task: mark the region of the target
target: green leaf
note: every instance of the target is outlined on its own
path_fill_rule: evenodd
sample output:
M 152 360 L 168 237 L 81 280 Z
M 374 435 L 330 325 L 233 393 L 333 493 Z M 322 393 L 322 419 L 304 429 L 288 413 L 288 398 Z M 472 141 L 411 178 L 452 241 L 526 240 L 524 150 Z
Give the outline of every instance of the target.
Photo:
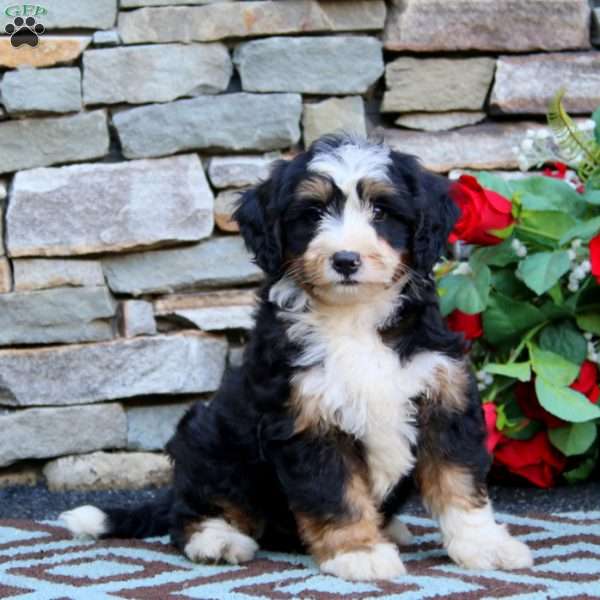
M 553 323 L 544 328 L 541 332 L 538 342 L 541 349 L 556 353 L 572 363 L 581 366 L 587 355 L 587 343 L 584 337 L 570 321 L 562 321 L 557 323 Z
M 580 314 L 576 317 L 576 321 L 579 328 L 585 331 L 600 335 L 600 313 L 594 312 Z
M 567 183 L 558 179 L 540 176 L 534 176 L 525 179 L 513 181 L 511 185 L 515 191 L 520 193 L 521 201 L 524 210 L 535 211 L 554 211 L 577 216 L 581 215 L 586 208 L 586 204 L 578 193 Z
M 561 386 L 568 386 L 575 380 L 579 372 L 579 366 L 550 351 L 543 350 L 533 343 L 528 344 L 533 369 L 537 375 L 544 378 L 551 383 Z
M 524 283 L 515 276 L 515 271 L 509 267 L 505 269 L 500 269 L 492 271 L 492 288 L 495 290 L 508 297 L 516 299 L 525 297 L 529 298 L 531 292 Z
M 543 313 L 529 302 L 522 302 L 515 300 L 500 293 L 490 295 L 488 306 L 483 315 L 483 324 L 485 336 L 490 343 L 495 344 L 508 340 L 531 328 L 545 320 Z
M 517 426 L 507 428 L 501 431 L 503 434 L 512 439 L 523 440 L 531 439 L 542 428 L 541 424 L 535 421 L 527 419 L 523 419 L 521 423 Z
M 477 248 L 472 254 L 472 258 L 481 264 L 485 264 L 491 266 L 496 266 L 503 267 L 511 263 L 517 262 L 518 258 L 511 245 L 512 243 L 512 239 L 507 239 L 497 245 Z
M 591 422 L 584 422 L 582 423 L 574 423 L 567 426 L 548 430 L 549 438 L 553 445 L 566 456 L 571 456 L 580 455 L 584 453 L 591 447 L 595 440 L 597 435 L 597 426 Z
M 499 176 L 489 172 L 483 171 L 475 172 L 469 173 L 476 178 L 481 186 L 485 188 L 490 189 L 509 199 L 512 198 L 513 190 L 509 181 Z
M 591 402 L 582 394 L 568 387 L 559 386 L 547 381 L 543 377 L 537 376 L 535 384 L 536 394 L 539 401 L 543 408 L 555 416 L 569 422 L 584 422 L 600 418 L 600 408 Z
M 532 290 L 538 295 L 541 295 L 552 287 L 570 268 L 570 261 L 567 251 L 557 251 L 555 252 L 542 252 L 530 255 L 520 262 L 517 271 L 522 281 Z
M 596 142 L 600 143 L 600 107 L 599 107 L 592 113 L 591 117 L 594 121 L 596 125 L 594 133 L 595 135 Z
M 575 238 L 580 238 L 585 241 L 589 240 L 597 234 L 600 230 L 600 215 L 587 221 L 582 222 L 573 227 L 563 234 L 559 241 L 562 246 Z
M 539 233 L 558 241 L 563 235 L 577 224 L 576 219 L 568 214 L 555 211 L 533 211 L 525 210 L 521 212 L 520 225 L 529 229 L 537 230 Z
M 455 275 L 451 274 L 442 278 L 439 283 L 439 287 L 444 291 L 440 299 L 440 307 L 444 317 L 457 308 L 463 312 L 469 314 L 474 314 L 482 312 L 486 307 L 490 291 L 491 273 L 489 269 L 486 265 L 480 265 L 474 268 L 474 263 L 471 262 L 473 270 L 472 275 Z
M 575 468 L 562 473 L 569 484 L 575 484 L 585 480 L 593 473 L 597 460 L 597 451 L 594 455 L 588 457 L 584 460 Z
M 594 205 L 600 205 L 600 190 L 588 188 L 586 185 L 586 190 L 582 197 L 587 203 Z
M 493 363 L 489 363 L 484 367 L 484 371 L 494 374 L 497 374 L 513 378 L 523 382 L 529 381 L 531 377 L 530 363 L 528 362 L 509 363 L 505 364 Z

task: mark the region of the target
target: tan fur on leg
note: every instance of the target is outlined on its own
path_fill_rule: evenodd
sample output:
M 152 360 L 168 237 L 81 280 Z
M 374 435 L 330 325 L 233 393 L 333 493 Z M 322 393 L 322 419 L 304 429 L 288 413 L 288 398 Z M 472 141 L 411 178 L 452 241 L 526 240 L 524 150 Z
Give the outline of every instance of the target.
M 349 514 L 341 518 L 322 520 L 303 514 L 297 514 L 300 535 L 308 546 L 323 571 L 347 579 L 355 579 L 366 580 L 395 577 L 404 573 L 405 569 L 394 545 L 389 543 L 381 531 L 381 518 L 370 495 L 368 485 L 362 477 L 354 475 L 347 486 L 346 499 Z
M 422 494 L 424 503 L 439 522 L 444 544 L 450 557 L 462 567 L 473 569 L 513 569 L 530 567 L 533 563 L 530 550 L 525 544 L 510 536 L 505 526 L 496 523 L 491 505 L 484 490 L 476 487 L 470 474 L 465 468 L 437 461 L 431 455 L 421 458 L 417 468 L 417 478 Z

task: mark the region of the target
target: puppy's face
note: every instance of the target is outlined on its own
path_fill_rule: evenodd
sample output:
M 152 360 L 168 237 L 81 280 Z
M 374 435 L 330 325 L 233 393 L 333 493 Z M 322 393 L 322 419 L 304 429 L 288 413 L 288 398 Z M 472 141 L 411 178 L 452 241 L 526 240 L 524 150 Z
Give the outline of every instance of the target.
M 393 286 L 402 287 L 411 277 L 428 274 L 439 254 L 456 216 L 453 202 L 447 197 L 445 181 L 424 171 L 413 158 L 393 152 L 385 146 L 341 137 L 329 137 L 316 142 L 308 151 L 289 162 L 276 163 L 269 180 L 244 195 L 236 214 L 245 242 L 254 253 L 257 262 L 268 274 L 278 278 L 286 275 L 310 295 L 331 304 L 362 302 Z
M 388 173 L 391 162 L 389 152 L 380 146 L 362 146 L 347 144 L 338 148 L 336 152 L 325 151 L 317 152 L 308 163 L 305 171 L 298 179 L 290 202 L 282 216 L 282 233 L 287 274 L 308 293 L 330 303 L 344 303 L 366 300 L 379 290 L 385 289 L 406 279 L 409 271 L 411 233 L 414 229 L 415 212 L 411 204 L 410 193 L 403 182 L 394 182 Z

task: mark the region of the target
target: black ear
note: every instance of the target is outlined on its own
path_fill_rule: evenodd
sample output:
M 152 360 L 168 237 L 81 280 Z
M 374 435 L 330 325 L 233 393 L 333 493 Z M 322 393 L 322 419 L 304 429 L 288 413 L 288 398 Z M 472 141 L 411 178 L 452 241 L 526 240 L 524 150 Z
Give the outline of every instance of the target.
M 413 252 L 414 268 L 424 274 L 429 273 L 446 248 L 448 237 L 460 214 L 459 210 L 450 195 L 451 182 L 446 178 L 421 169 L 419 176 L 421 202 L 420 215 L 414 237 L 413 244 Z
M 256 264 L 269 275 L 275 275 L 280 271 L 282 263 L 281 233 L 276 208 L 282 173 L 286 165 L 285 161 L 280 161 L 273 167 L 269 179 L 248 190 L 241 195 L 238 205 L 233 215 L 233 219 L 239 224 L 241 234 L 248 249 L 253 253 Z

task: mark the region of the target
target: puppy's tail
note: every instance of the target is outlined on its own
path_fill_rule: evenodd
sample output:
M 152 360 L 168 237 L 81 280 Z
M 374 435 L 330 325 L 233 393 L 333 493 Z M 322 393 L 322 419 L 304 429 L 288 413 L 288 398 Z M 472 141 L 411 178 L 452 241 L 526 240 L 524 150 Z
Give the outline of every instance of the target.
M 82 506 L 63 513 L 59 517 L 65 524 L 74 537 L 95 539 L 112 537 L 117 538 L 142 538 L 163 535 L 169 532 L 171 507 L 173 503 L 173 496 L 171 491 L 153 502 L 147 503 L 131 508 L 99 508 L 89 505 Z

